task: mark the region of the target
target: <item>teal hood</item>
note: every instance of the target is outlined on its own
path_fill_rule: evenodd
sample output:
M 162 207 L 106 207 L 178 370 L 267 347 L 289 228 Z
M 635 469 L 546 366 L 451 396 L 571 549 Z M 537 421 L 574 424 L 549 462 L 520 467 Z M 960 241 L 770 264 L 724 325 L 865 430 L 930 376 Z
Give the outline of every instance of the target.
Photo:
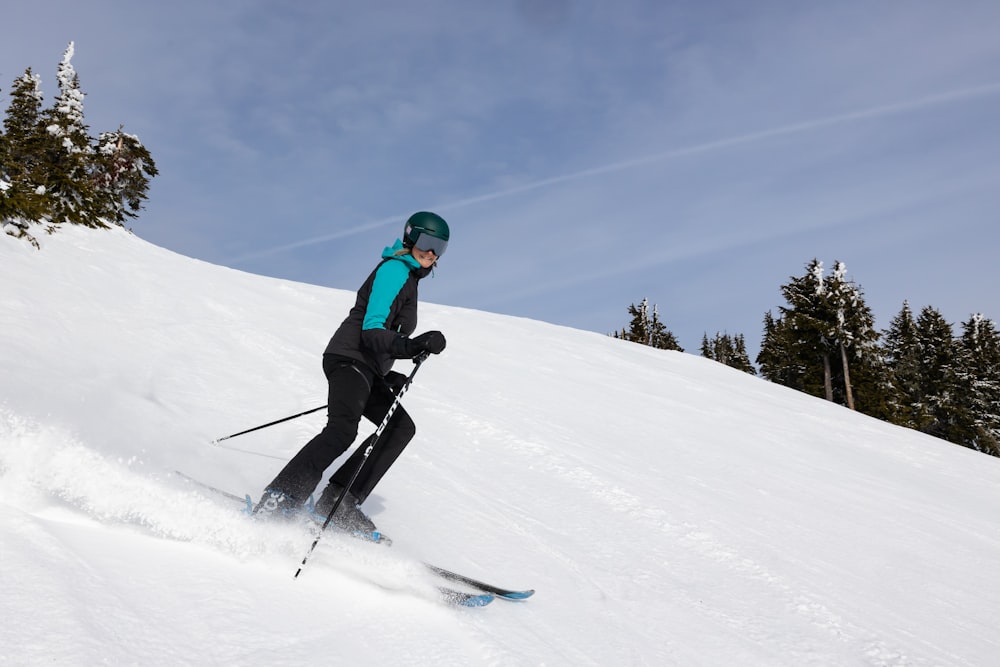
M 394 259 L 405 262 L 410 268 L 418 270 L 422 268 L 418 261 L 410 253 L 397 255 L 397 253 L 405 249 L 401 240 L 397 239 L 392 246 L 385 247 L 381 255 L 383 259 Z

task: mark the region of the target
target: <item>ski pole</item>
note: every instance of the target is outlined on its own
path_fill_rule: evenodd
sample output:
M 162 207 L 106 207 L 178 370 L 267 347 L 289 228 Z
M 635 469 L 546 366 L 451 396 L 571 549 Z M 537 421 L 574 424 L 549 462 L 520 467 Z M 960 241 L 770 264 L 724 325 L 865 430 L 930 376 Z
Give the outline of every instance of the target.
M 291 416 L 280 419 L 226 436 L 216 439 L 211 441 L 211 444 L 216 444 L 222 441 L 255 431 L 287 421 L 316 412 L 320 410 L 325 409 L 328 405 L 324 405 Z
M 364 451 L 362 459 L 349 481 L 335 501 L 332 508 L 295 574 L 294 579 L 298 577 L 320 540 L 327 527 L 331 522 L 338 508 L 356 480 L 392 416 L 400 403 L 401 399 L 408 389 L 419 367 L 428 357 L 430 353 L 424 352 L 414 358 L 415 366 L 398 392 L 393 402 L 373 435 L 369 439 L 369 443 Z

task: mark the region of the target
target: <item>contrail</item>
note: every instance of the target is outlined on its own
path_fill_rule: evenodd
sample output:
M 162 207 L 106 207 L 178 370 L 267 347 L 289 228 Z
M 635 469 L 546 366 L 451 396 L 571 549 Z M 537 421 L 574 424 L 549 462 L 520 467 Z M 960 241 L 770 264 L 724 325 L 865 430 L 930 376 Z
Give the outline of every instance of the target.
M 828 117 L 798 123 L 657 153 L 539 180 L 511 188 L 446 203 L 430 207 L 434 210 L 446 211 L 581 179 L 625 170 L 648 164 L 684 156 L 708 152 L 751 143 L 775 137 L 800 133 L 851 122 L 914 111 L 923 108 L 945 104 L 963 99 L 990 95 L 1000 92 L 1000 81 L 937 94 L 893 104 L 878 106 Z M 404 213 L 366 223 L 360 226 L 246 254 L 231 260 L 236 263 L 273 255 L 297 248 L 325 242 L 361 233 L 400 221 L 408 214 Z

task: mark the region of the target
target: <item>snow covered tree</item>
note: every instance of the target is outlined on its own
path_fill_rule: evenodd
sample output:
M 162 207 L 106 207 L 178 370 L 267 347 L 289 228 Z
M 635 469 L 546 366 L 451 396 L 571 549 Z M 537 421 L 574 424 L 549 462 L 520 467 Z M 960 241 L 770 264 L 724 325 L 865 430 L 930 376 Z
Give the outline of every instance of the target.
M 0 139 L 0 225 L 9 233 L 26 238 L 37 246 L 37 241 L 27 232 L 31 223 L 44 223 L 50 233 L 58 224 L 66 222 L 96 227 L 124 224 L 126 219 L 136 217 L 146 199 L 150 180 L 158 171 L 150 154 L 135 135 L 125 133 L 123 128 L 101 134 L 95 147 L 83 117 L 83 94 L 79 86 L 79 78 L 72 65 L 75 45 L 70 41 L 57 71 L 60 93 L 51 108 L 43 110 L 40 78 L 29 69 L 14 84 Z
M 859 361 L 866 358 L 874 358 L 878 356 L 877 344 L 879 336 L 874 327 L 874 317 L 871 310 L 864 301 L 860 287 L 846 278 L 846 267 L 843 262 L 836 261 L 833 274 L 826 278 L 825 298 L 833 312 L 834 319 L 829 328 L 827 334 L 840 353 L 847 406 L 851 409 L 856 409 L 850 373 L 849 350 L 852 358 Z
M 713 340 L 708 340 L 707 333 L 702 336 L 701 356 L 714 360 L 752 375 L 756 375 L 756 371 L 749 359 L 746 349 L 745 340 L 742 334 L 733 337 L 728 334 L 721 334 L 717 332 Z
M 883 334 L 884 341 L 883 348 L 892 383 L 896 391 L 897 407 L 891 420 L 897 424 L 914 428 L 918 427 L 914 406 L 919 402 L 921 379 L 921 369 L 916 322 L 908 302 L 904 301 L 901 310 L 890 323 L 890 327 Z
M 632 317 L 628 329 L 622 329 L 620 338 L 632 342 L 636 342 L 647 346 L 651 337 L 650 328 L 650 319 L 648 305 L 648 300 L 644 298 L 638 306 L 631 304 L 628 308 L 628 312 Z
M 780 287 L 787 304 L 780 307 L 782 318 L 792 337 L 796 357 L 807 361 L 812 368 L 821 367 L 823 395 L 829 402 L 834 400 L 830 359 L 835 344 L 831 336 L 835 316 L 826 297 L 826 284 L 823 277 L 824 272 L 823 263 L 814 258 L 806 267 L 806 275 L 799 277 L 791 277 L 790 282 Z M 806 377 L 807 392 L 810 385 L 815 385 L 815 379 Z
M 775 321 L 769 312 L 765 320 L 765 336 L 758 362 L 765 378 L 876 416 L 888 412 L 881 391 L 888 386 L 887 374 L 877 345 L 878 334 L 874 329 L 874 318 L 863 298 L 860 288 L 846 278 L 846 268 L 842 262 L 836 262 L 832 275 L 825 276 L 822 262 L 814 259 L 806 265 L 806 275 L 791 278 L 781 289 L 787 305 L 780 307 L 781 317 Z M 864 402 L 859 402 L 856 396 L 858 387 L 864 387 Z
M 895 403 L 892 421 L 994 456 L 1000 456 L 1000 339 L 993 322 L 980 315 L 974 315 L 962 324 L 963 334 L 960 339 L 954 339 L 952 327 L 936 309 L 926 306 L 915 321 L 908 303 L 904 302 L 902 309 L 884 335 L 886 360 L 891 373 Z
M 106 220 L 121 225 L 129 218 L 136 217 L 146 199 L 150 181 L 158 172 L 152 157 L 137 136 L 125 133 L 120 126 L 116 132 L 105 132 L 100 135 L 92 169 L 91 178 L 100 207 L 99 216 Z
M 10 94 L 11 100 L 4 119 L 4 136 L 3 149 L 0 153 L 0 178 L 5 182 L 3 194 L 0 198 L 0 223 L 6 224 L 8 230 L 16 230 L 16 235 L 25 237 L 35 243 L 28 230 L 28 223 L 45 219 L 48 213 L 45 185 L 46 179 L 45 152 L 48 139 L 42 124 L 42 95 L 40 78 L 28 68 L 23 75 L 16 80 Z
M 10 188 L 10 181 L 6 180 L 6 171 L 5 167 L 8 161 L 7 152 L 8 154 L 7 136 L 5 130 L 0 130 L 0 198 Z
M 648 345 L 657 349 L 673 350 L 681 352 L 684 352 L 673 333 L 669 331 L 664 323 L 660 320 L 657 307 L 654 303 L 652 317 L 649 324 L 650 337 Z
M 1000 456 L 1000 336 L 994 323 L 980 314 L 973 314 L 962 326 L 963 332 L 958 344 L 961 350 L 958 377 L 962 390 L 955 398 L 958 416 L 965 417 L 961 425 L 963 433 L 956 434 L 962 439 L 958 443 L 994 456 Z
M 958 351 L 953 336 L 953 329 L 938 310 L 928 306 L 922 310 L 916 322 L 916 341 L 919 369 L 918 385 L 916 395 L 911 398 L 915 428 L 946 440 L 953 441 L 953 426 L 956 420 L 954 397 L 959 390 L 958 363 Z
M 6 166 L 9 160 L 8 153 L 9 151 L 6 133 L 0 129 L 0 229 L 5 228 L 6 209 L 8 193 L 12 192 L 12 184 L 7 173 Z
M 683 352 L 673 333 L 669 331 L 659 318 L 655 303 L 650 314 L 648 301 L 645 297 L 638 306 L 631 304 L 627 310 L 632 317 L 629 327 L 613 334 L 613 337 L 660 349 L 674 350 Z
M 98 216 L 94 193 L 89 174 L 93 149 L 83 115 L 83 94 L 79 86 L 79 80 L 71 61 L 74 54 L 74 44 L 70 42 L 57 71 L 59 92 L 53 107 L 47 110 L 44 115 L 45 129 L 51 139 L 46 146 L 45 166 L 47 170 L 46 189 L 51 210 L 51 220 L 55 223 L 69 222 L 94 227 L 104 227 Z

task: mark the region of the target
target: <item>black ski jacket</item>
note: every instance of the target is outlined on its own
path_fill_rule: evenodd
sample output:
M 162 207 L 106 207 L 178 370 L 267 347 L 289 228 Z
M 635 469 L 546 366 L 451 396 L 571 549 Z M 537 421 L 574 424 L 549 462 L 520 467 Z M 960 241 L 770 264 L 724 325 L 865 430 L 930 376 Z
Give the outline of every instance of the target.
M 372 272 L 358 291 L 356 302 L 329 342 L 323 354 L 330 354 L 361 362 L 379 376 L 384 376 L 391 370 L 394 359 L 391 351 L 393 341 L 400 336 L 409 337 L 417 327 L 418 281 L 430 273 L 431 269 L 423 269 L 411 254 L 396 255 L 404 247 L 398 239 L 393 246 L 385 248 L 382 254 L 383 260 Z

